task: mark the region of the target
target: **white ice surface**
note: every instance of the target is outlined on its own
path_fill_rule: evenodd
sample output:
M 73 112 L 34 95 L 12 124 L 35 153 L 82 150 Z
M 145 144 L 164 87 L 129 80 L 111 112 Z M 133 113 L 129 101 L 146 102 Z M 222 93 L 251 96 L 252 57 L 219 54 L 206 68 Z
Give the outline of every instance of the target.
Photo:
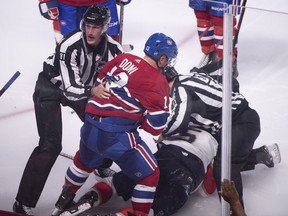
M 268 169 L 264 165 L 260 165 L 253 171 L 243 172 L 245 210 L 249 216 L 288 216 L 287 196 L 288 190 L 287 180 L 288 176 L 288 147 L 287 143 L 288 103 L 288 32 L 287 27 L 288 15 L 271 12 L 275 11 L 288 12 L 288 5 L 286 0 L 277 0 L 273 1 L 265 0 L 249 0 L 239 37 L 239 49 L 238 66 L 240 74 L 239 79 L 241 87 L 241 91 L 249 101 L 251 106 L 257 110 L 261 118 L 262 132 L 255 144 L 256 147 L 266 144 L 278 143 L 281 151 L 282 161 L 272 169 Z M 11 210 L 17 191 L 24 167 L 30 154 L 38 142 L 38 137 L 33 109 L 32 96 L 38 73 L 42 68 L 43 60 L 53 53 L 55 45 L 51 22 L 41 17 L 38 10 L 37 1 L 10 0 L 1 2 L 0 12 L 1 28 L 0 39 L 1 43 L 0 52 L 0 88 L 18 69 L 22 74 L 10 88 L 0 97 L 0 186 L 0 209 Z M 202 56 L 198 40 L 195 17 L 192 9 L 188 8 L 188 1 L 158 0 L 134 0 L 125 8 L 123 44 L 130 43 L 134 45 L 134 54 L 143 56 L 142 49 L 147 38 L 154 32 L 163 32 L 174 38 L 179 47 L 179 56 L 176 67 L 179 72 L 186 73 L 197 64 Z M 35 211 L 36 215 L 43 216 L 50 215 L 61 189 L 64 179 L 65 171 L 72 161 L 59 156 L 51 172 Z M 195 193 L 177 215 L 182 216 L 210 216 L 221 215 L 220 205 L 216 192 L 212 196 L 205 198 Z M 71 110 L 66 108 L 63 111 L 63 146 L 66 153 L 74 154 L 78 146 L 80 122 L 75 114 L 71 114 Z M 143 138 L 155 151 L 155 147 L 150 135 L 141 132 Z M 110 202 L 105 206 L 124 205 L 118 198 Z M 79 195 L 93 182 L 91 177 L 87 185 Z M 264 11 L 252 9 L 257 7 L 270 11 Z

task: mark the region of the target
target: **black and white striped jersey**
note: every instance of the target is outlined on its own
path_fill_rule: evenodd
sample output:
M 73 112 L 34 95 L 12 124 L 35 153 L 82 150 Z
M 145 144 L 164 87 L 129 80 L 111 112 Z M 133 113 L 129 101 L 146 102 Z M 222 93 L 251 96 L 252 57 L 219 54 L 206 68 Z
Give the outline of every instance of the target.
M 80 100 L 89 97 L 91 88 L 93 85 L 100 71 L 106 63 L 112 59 L 117 55 L 124 52 L 120 44 L 107 35 L 103 36 L 99 45 L 95 48 L 89 46 L 86 42 L 84 34 L 80 31 L 75 31 L 63 39 L 56 47 L 54 55 L 49 57 L 44 63 L 43 71 L 53 84 L 62 89 L 65 96 L 70 100 Z
M 223 93 L 221 84 L 207 74 L 194 72 L 187 75 L 180 75 L 175 81 L 172 90 L 172 97 L 171 112 L 168 124 L 163 133 L 164 136 L 169 136 L 186 131 L 188 127 L 194 127 L 203 129 L 212 134 L 216 134 L 221 129 L 222 123 L 222 99 Z M 242 113 L 248 106 L 248 103 L 244 97 L 238 92 L 232 92 L 232 119 L 236 119 L 238 115 Z

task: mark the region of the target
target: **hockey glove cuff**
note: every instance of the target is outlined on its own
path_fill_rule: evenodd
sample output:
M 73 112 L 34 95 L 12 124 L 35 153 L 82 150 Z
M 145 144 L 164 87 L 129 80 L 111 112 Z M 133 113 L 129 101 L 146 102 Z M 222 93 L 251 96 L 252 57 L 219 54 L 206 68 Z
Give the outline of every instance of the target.
M 58 19 L 59 14 L 58 5 L 57 1 L 55 0 L 39 0 L 39 6 L 40 14 L 45 18 L 50 20 L 54 20 Z

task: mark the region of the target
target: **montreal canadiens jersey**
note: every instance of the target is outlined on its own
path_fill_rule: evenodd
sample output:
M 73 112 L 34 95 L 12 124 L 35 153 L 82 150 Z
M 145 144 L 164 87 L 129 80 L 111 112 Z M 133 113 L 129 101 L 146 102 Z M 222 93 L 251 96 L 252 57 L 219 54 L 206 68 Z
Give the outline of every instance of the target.
M 106 64 L 98 76 L 96 85 L 106 80 L 106 88 L 110 90 L 111 95 L 109 99 L 101 99 L 94 97 L 89 98 L 86 108 L 86 113 L 88 113 L 103 116 L 115 116 L 129 118 L 141 122 L 141 128 L 153 135 L 158 135 L 162 132 L 166 125 L 169 114 L 169 94 L 170 90 L 167 81 L 163 75 L 142 58 L 131 54 L 125 53 L 118 56 Z

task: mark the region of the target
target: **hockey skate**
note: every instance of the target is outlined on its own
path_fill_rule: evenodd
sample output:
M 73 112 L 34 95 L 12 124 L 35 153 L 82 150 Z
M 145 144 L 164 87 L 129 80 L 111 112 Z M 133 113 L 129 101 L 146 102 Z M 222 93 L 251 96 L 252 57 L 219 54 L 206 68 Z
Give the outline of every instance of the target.
M 217 58 L 217 54 L 215 50 L 214 51 L 208 54 L 204 54 L 204 55 L 201 59 L 199 65 L 198 63 L 197 68 L 201 68 L 205 66 L 210 64 L 215 63 L 218 61 Z
M 101 205 L 109 201 L 113 194 L 112 183 L 112 177 L 107 177 L 105 178 L 101 178 L 101 181 L 96 183 L 91 189 L 91 190 L 82 196 L 76 204 L 69 208 L 64 210 L 59 216 L 74 216 L 82 214 L 82 213 L 87 211 L 93 207 Z
M 52 213 L 51 216 L 59 216 L 64 210 L 68 208 L 72 205 L 73 205 L 73 200 L 75 196 L 75 193 L 73 193 L 71 187 L 64 185 L 61 193 L 55 205 L 55 208 Z
M 261 163 L 266 165 L 266 166 L 270 168 L 274 167 L 274 165 L 279 163 L 281 162 L 281 158 L 280 151 L 278 144 L 273 144 L 269 146 L 264 145 L 256 150 L 256 159 L 257 163 Z
M 31 207 L 26 206 L 21 204 L 17 201 L 16 200 L 13 206 L 13 212 L 27 215 L 34 215 L 34 214 Z
M 67 209 L 60 214 L 60 216 L 75 216 L 80 214 L 92 208 L 92 207 L 98 200 L 98 195 L 96 191 L 92 190 L 82 196 L 77 203 L 70 208 Z

